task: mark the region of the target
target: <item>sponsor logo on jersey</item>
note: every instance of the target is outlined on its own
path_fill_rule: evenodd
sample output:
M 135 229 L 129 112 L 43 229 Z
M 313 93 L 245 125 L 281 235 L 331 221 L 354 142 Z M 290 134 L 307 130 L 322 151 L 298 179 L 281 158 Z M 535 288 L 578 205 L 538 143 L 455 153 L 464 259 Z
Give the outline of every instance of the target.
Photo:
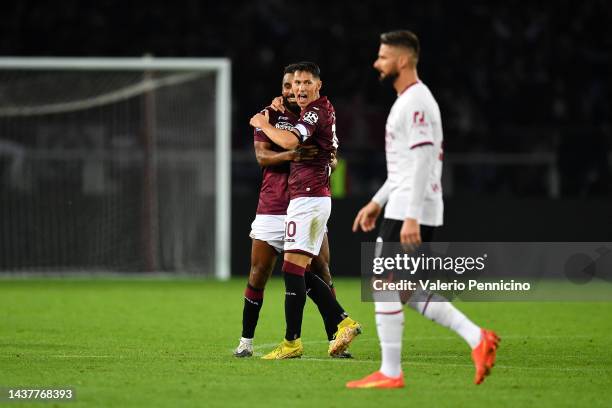
M 304 122 L 305 122 L 311 125 L 315 125 L 316 124 L 318 120 L 318 116 L 315 112 L 311 111 L 309 111 L 305 113 L 303 118 Z
M 276 128 L 284 130 L 292 131 L 294 128 L 294 127 L 291 123 L 285 122 L 277 122 L 275 126 Z

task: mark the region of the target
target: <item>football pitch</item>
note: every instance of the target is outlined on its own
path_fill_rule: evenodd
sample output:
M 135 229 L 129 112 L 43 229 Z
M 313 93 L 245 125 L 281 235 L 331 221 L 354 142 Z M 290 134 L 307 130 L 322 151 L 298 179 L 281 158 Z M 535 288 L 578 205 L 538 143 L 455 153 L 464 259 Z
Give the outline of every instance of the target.
M 299 360 L 265 361 L 258 358 L 238 359 L 231 356 L 240 336 L 245 278 L 224 283 L 202 280 L 39 279 L 35 280 L 0 279 L 0 388 L 46 388 L 73 387 L 77 399 L 73 402 L 51 402 L 42 406 L 73 407 L 327 407 L 466 406 L 612 407 L 612 303 L 457 303 L 476 323 L 496 330 L 503 339 L 493 373 L 481 386 L 473 385 L 473 368 L 467 346 L 459 337 L 407 309 L 403 353 L 406 388 L 397 390 L 347 390 L 344 382 L 362 377 L 379 367 L 379 350 L 372 304 L 360 302 L 359 280 L 337 279 L 336 285 L 340 302 L 365 329 L 350 348 L 355 360 L 332 360 L 326 356 L 327 343 L 321 319 L 311 301 L 307 302 L 302 335 L 306 354 Z M 284 334 L 283 294 L 282 281 L 275 276 L 268 286 L 255 342 L 258 355 L 271 350 Z M 40 402 L 28 403 L 0 401 L 0 406 L 41 406 Z

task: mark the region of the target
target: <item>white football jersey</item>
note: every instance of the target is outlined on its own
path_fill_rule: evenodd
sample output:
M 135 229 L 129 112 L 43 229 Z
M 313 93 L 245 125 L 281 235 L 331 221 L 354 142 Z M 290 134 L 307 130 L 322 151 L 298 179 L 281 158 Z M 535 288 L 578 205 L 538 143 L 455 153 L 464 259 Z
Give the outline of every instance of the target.
M 443 222 L 443 206 L 441 181 L 443 150 L 443 134 L 439 106 L 427 86 L 419 81 L 409 87 L 398 96 L 390 111 L 386 124 L 386 156 L 388 176 L 386 182 L 374 199 L 381 204 L 386 203 L 385 218 L 400 220 L 407 218 L 416 218 L 421 225 L 440 226 Z

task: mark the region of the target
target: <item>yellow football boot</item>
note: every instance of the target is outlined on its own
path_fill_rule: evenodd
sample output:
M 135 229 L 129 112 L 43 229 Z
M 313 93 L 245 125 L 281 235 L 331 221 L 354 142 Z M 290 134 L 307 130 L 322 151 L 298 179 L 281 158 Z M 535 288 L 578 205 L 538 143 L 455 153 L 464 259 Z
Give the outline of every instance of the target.
M 300 338 L 290 341 L 285 339 L 272 351 L 260 358 L 269 360 L 280 359 L 300 358 L 303 354 L 303 346 Z
M 360 324 L 352 319 L 348 317 L 338 324 L 338 331 L 336 332 L 334 340 L 329 344 L 328 353 L 331 356 L 337 356 L 345 352 L 346 350 L 357 335 L 361 334 L 362 329 Z

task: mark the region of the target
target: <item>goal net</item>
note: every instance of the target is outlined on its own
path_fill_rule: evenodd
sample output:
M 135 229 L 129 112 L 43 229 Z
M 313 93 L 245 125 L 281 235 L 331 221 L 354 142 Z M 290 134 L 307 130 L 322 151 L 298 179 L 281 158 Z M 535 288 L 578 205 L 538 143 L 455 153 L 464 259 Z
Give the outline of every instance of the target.
M 0 58 L 0 272 L 164 272 L 209 275 L 225 278 L 229 277 L 230 185 L 230 64 L 227 59 L 124 59 Z

